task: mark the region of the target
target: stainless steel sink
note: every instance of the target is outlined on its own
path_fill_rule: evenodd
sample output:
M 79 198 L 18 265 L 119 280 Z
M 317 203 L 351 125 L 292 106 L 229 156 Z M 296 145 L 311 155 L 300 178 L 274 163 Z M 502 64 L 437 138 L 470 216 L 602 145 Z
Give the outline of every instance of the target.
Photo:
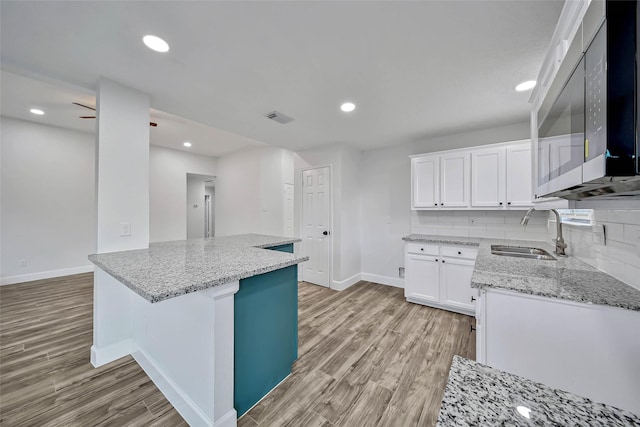
M 542 260 L 556 260 L 556 258 L 543 249 L 532 247 L 506 246 L 504 245 L 491 245 L 491 253 L 495 255 Z

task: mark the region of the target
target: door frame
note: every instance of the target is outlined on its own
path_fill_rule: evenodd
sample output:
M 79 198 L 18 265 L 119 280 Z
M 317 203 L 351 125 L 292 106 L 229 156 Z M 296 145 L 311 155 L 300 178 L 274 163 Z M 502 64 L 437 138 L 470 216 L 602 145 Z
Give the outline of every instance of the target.
M 334 213 L 334 203 L 333 199 L 334 195 L 334 180 L 333 167 L 330 163 L 325 165 L 311 166 L 300 169 L 300 174 L 299 174 L 301 185 L 300 191 L 303 191 L 304 183 L 304 172 L 306 171 L 323 168 L 329 168 L 330 180 L 330 187 L 331 196 L 329 200 L 329 209 L 330 213 L 329 218 L 329 224 L 328 224 L 330 233 L 327 237 L 329 238 L 328 253 L 328 264 L 329 278 L 328 289 L 334 289 L 333 282 L 333 264 L 334 242 L 333 236 Z M 304 241 L 303 236 L 304 224 L 303 226 L 304 202 L 304 194 L 302 193 L 300 198 L 301 202 L 299 206 L 299 213 L 300 217 L 299 226 L 299 235 Z M 301 266 L 300 280 L 304 281 L 304 267 Z

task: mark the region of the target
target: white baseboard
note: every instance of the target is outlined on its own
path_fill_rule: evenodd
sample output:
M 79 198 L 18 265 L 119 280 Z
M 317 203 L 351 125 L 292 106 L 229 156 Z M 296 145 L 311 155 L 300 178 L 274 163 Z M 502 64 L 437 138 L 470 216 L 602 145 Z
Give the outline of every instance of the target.
M 196 403 L 192 401 L 189 397 L 163 370 L 146 352 L 139 348 L 135 348 L 132 355 L 137 362 L 153 382 L 172 405 L 190 426 L 214 426 L 212 421 L 200 408 Z M 215 427 L 219 426 L 224 427 L 236 426 L 236 411 L 232 410 L 219 419 L 215 424 Z
M 404 279 L 366 273 L 360 273 L 361 280 L 368 281 L 381 284 L 400 288 L 404 288 Z
M 216 421 L 214 423 L 214 427 L 237 427 L 237 413 L 234 409 L 229 411 L 223 416 Z
M 331 289 L 339 291 L 345 290 L 356 283 L 361 280 L 361 275 L 362 274 L 358 273 L 342 281 L 337 281 L 333 280 L 331 285 Z
M 91 348 L 91 364 L 96 368 L 131 354 L 132 348 L 132 344 L 130 339 L 127 339 L 108 346 L 100 348 L 98 348 L 93 344 Z
M 7 285 L 21 283 L 38 280 L 53 278 L 76 274 L 86 273 L 94 271 L 94 265 L 86 265 L 88 266 L 83 266 L 63 269 L 46 271 L 21 275 L 9 276 L 0 278 L 0 285 Z

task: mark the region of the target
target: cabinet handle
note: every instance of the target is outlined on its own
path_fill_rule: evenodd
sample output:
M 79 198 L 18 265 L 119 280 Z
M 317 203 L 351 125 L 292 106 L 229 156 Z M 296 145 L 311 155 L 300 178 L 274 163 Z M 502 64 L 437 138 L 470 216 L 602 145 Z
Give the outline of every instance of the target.
M 472 332 L 476 330 L 477 329 L 472 326 L 474 325 L 470 325 L 470 332 Z
M 439 204 L 442 206 L 445 204 L 441 203 Z
M 438 262 L 438 259 L 435 259 L 435 262 Z
M 458 255 L 461 255 L 461 251 L 458 251 Z
M 472 296 L 471 297 L 471 302 L 477 301 L 476 300 L 476 298 Z
M 508 202 L 507 205 L 511 205 L 511 202 Z
M 434 203 L 434 206 L 438 206 L 438 203 Z
M 502 206 L 503 204 L 503 202 L 500 202 L 499 205 Z
M 424 251 L 424 248 L 419 249 L 422 251 Z
M 445 260 L 442 260 L 442 263 L 445 263 Z

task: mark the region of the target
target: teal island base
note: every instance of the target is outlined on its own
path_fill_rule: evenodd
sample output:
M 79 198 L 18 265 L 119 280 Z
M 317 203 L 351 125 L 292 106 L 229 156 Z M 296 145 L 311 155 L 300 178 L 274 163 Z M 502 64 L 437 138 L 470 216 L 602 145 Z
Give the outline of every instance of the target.
M 239 290 L 234 296 L 234 406 L 239 417 L 245 413 L 286 377 L 291 373 L 292 365 L 297 358 L 298 346 L 298 287 L 297 266 L 294 265 L 267 273 L 240 280 Z M 293 244 L 267 248 L 287 252 L 293 252 Z

